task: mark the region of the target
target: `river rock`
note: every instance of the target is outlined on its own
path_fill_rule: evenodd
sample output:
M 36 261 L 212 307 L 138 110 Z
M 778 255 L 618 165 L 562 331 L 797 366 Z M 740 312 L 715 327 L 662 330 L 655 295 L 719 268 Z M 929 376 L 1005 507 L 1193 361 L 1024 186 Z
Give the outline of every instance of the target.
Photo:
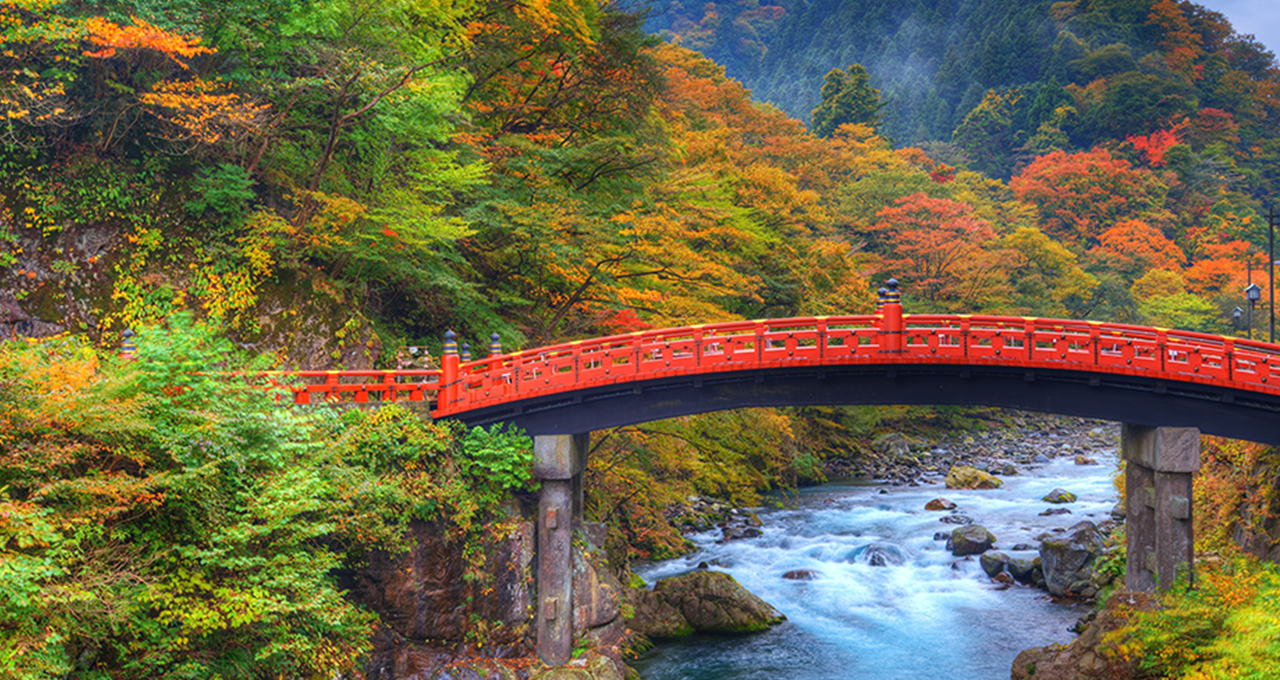
M 953 502 L 944 498 L 935 498 L 926 504 L 925 509 L 929 511 L 947 511 L 956 509 L 957 505 Z
M 901 458 L 910 454 L 910 444 L 906 437 L 899 433 L 888 433 L 877 436 L 872 443 L 872 449 L 877 453 L 894 458 Z
M 782 575 L 782 579 L 805 581 L 816 580 L 822 576 L 818 571 L 809 569 L 797 569 L 786 572 Z
M 625 590 L 625 598 L 632 615 L 626 620 L 627 626 L 632 630 L 651 639 L 668 639 L 681 637 L 693 634 L 695 629 L 684 616 L 680 609 L 669 602 L 660 594 L 649 590 L 629 588 Z
M 699 632 L 718 633 L 744 633 L 764 630 L 785 619 L 784 615 L 744 588 L 727 573 L 715 571 L 699 571 L 659 581 L 653 591 L 681 613 L 690 625 Z
M 1041 499 L 1044 501 L 1057 504 L 1076 502 L 1077 498 L 1075 494 L 1060 488 L 1056 488 Z
M 945 541 L 949 540 L 951 535 L 950 532 L 940 531 L 942 532 L 935 532 L 932 540 L 939 541 Z
M 983 526 L 974 524 L 957 528 L 953 531 L 948 546 L 954 556 L 962 556 L 980 554 L 990 549 L 996 541 L 996 537 Z
M 1039 557 L 1034 559 L 1012 558 L 1006 562 L 1005 567 L 1012 577 L 1019 582 L 1029 585 L 1035 585 L 1038 580 L 1043 580 L 1042 572 L 1040 566 L 1041 562 Z M 1039 579 L 1036 578 L 1038 573 L 1042 574 Z
M 951 489 L 995 489 L 1002 485 L 1002 481 L 990 474 L 969 466 L 956 466 L 949 471 L 946 477 L 946 488 Z
M 1075 525 L 1062 535 L 1046 539 L 1041 543 L 1040 556 L 1047 589 L 1055 596 L 1079 595 L 1079 591 L 1072 593 L 1072 584 L 1087 583 L 1091 575 L 1090 567 L 1098 556 L 1104 554 L 1103 536 L 1094 523 L 1086 520 Z
M 1004 571 L 1011 558 L 1005 553 L 998 551 L 990 551 L 982 554 L 979 560 L 980 565 L 985 573 L 990 577 L 994 577 Z
M 947 515 L 940 518 L 940 522 L 951 524 L 966 525 L 971 524 L 975 521 L 966 515 L 960 514 L 950 514 L 952 515 Z
M 1039 513 L 1039 516 L 1051 516 L 1067 514 L 1072 514 L 1072 510 L 1065 508 L 1051 508 L 1043 511 Z
M 897 546 L 884 544 L 873 544 L 854 550 L 851 556 L 854 561 L 863 563 L 872 566 L 900 566 L 906 562 L 905 556 Z
M 1074 463 L 1077 465 L 1098 465 L 1098 461 L 1082 454 L 1077 454 L 1074 458 Z

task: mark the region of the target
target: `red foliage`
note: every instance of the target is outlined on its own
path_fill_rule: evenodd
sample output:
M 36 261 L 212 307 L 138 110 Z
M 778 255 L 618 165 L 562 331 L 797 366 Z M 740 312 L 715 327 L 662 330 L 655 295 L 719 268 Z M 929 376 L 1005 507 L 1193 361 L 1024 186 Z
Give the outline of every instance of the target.
M 974 282 L 983 279 L 990 268 L 983 265 L 989 259 L 983 246 L 997 237 L 989 223 L 973 216 L 971 206 L 947 199 L 937 199 L 918 193 L 897 200 L 895 205 L 877 212 L 879 221 L 871 228 L 884 236 L 885 264 L 887 269 L 908 280 L 929 299 L 936 300 L 962 298 L 976 293 Z
M 1094 243 L 1106 226 L 1160 212 L 1168 189 L 1148 170 L 1134 167 L 1126 160 L 1113 157 L 1107 149 L 1097 149 L 1087 152 L 1072 154 L 1056 151 L 1036 159 L 1009 183 L 1017 198 L 1035 205 L 1039 210 L 1046 233 L 1065 241 L 1079 243 Z
M 1145 156 L 1148 164 L 1152 167 L 1160 167 L 1165 164 L 1164 155 L 1167 150 L 1181 142 L 1179 126 L 1169 130 L 1159 130 L 1145 136 L 1129 136 L 1126 140 Z
M 623 309 L 621 310 L 609 310 L 606 315 L 599 323 L 599 327 L 605 332 L 611 334 L 622 334 L 646 330 L 652 328 L 652 324 L 645 322 L 631 309 Z

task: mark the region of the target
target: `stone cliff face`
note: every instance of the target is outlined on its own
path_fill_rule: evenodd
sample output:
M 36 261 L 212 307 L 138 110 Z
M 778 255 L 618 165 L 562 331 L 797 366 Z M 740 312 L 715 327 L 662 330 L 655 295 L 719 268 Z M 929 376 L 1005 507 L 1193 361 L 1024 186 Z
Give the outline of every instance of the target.
M 439 526 L 415 522 L 410 529 L 412 549 L 401 555 L 372 555 L 366 568 L 352 577 L 350 596 L 379 615 L 382 623 L 374 634 L 374 651 L 365 669 L 368 680 L 441 680 L 478 677 L 521 678 L 552 678 L 561 670 L 544 668 L 532 658 L 536 652 L 533 624 L 535 535 L 533 522 L 518 522 L 512 534 L 485 547 L 487 579 L 468 581 L 463 578 L 468 568 L 460 545 L 449 542 Z M 584 524 L 575 529 L 574 582 L 574 627 L 583 651 L 568 676 L 585 680 L 621 680 L 627 672 L 619 649 L 626 631 L 619 604 L 620 584 L 605 566 L 603 525 Z
M 467 569 L 461 546 L 449 542 L 439 526 L 418 522 L 411 525 L 411 550 L 401 555 L 379 554 L 372 556 L 367 567 L 355 576 L 350 596 L 379 615 L 382 623 L 374 636 L 375 649 L 366 670 L 369 680 L 404 680 L 433 677 L 440 670 L 467 656 L 518 657 L 533 653 L 533 640 L 530 633 L 531 571 L 534 552 L 533 523 L 519 522 L 515 532 L 505 540 L 486 547 L 485 571 L 491 576 L 489 581 L 467 581 L 463 577 Z

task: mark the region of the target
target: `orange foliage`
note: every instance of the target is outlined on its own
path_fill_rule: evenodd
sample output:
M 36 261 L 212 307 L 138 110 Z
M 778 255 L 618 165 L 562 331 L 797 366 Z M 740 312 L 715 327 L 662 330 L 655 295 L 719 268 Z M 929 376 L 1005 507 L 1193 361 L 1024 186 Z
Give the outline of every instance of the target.
M 1147 22 L 1148 26 L 1153 26 L 1160 35 L 1159 44 L 1165 55 L 1166 65 L 1173 71 L 1198 80 L 1202 69 L 1196 68 L 1195 61 L 1204 55 L 1202 36 L 1193 30 L 1180 5 L 1172 0 L 1158 0 L 1153 6 Z
M 83 55 L 94 58 L 112 58 L 118 49 L 133 50 L 155 50 L 167 56 L 185 70 L 190 66 L 179 57 L 190 58 L 204 54 L 212 54 L 216 50 L 200 45 L 200 38 L 183 36 L 165 30 L 137 17 L 130 17 L 134 25 L 123 27 L 100 17 L 91 17 L 85 21 L 88 41 L 102 49 L 93 52 L 85 51 Z
M 216 93 L 220 85 L 197 77 L 188 81 L 163 81 L 155 86 L 152 92 L 138 94 L 139 102 L 159 110 L 156 115 L 183 131 L 182 137 L 208 144 L 216 143 L 225 136 L 248 130 L 252 127 L 258 116 L 266 110 L 267 106 L 258 106 L 243 101 L 237 93 Z
M 971 206 L 946 199 L 935 199 L 918 193 L 897 200 L 896 204 L 877 213 L 879 220 L 871 229 L 883 235 L 884 263 L 888 272 L 908 281 L 913 290 L 919 290 L 923 296 L 936 302 L 944 299 L 973 301 L 984 295 L 993 275 L 992 259 L 984 247 L 997 237 L 989 223 L 973 216 Z
M 1248 258 L 1252 245 L 1246 241 L 1239 240 L 1223 243 L 1202 245 L 1203 254 L 1184 274 L 1190 292 L 1201 295 L 1221 292 L 1237 293 L 1246 286 Z M 1255 270 L 1254 281 L 1265 289 L 1266 281 Z
M 1214 143 L 1223 143 L 1233 145 L 1239 142 L 1239 131 L 1240 127 L 1231 113 L 1215 108 L 1205 108 L 1198 111 L 1195 117 L 1188 121 L 1187 138 L 1194 148 L 1199 149 Z
M 1105 252 L 1115 257 L 1118 263 L 1126 267 L 1136 267 L 1143 271 L 1155 268 L 1172 270 L 1184 266 L 1187 257 L 1177 246 L 1157 229 L 1140 220 L 1129 220 L 1120 223 L 1102 233 L 1099 238 L 1099 245 L 1094 249 Z

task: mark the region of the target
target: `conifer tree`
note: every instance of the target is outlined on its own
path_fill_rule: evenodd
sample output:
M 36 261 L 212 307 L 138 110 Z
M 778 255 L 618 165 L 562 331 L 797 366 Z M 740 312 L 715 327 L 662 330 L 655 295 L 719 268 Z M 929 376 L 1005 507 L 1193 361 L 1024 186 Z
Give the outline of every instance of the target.
M 821 102 L 812 112 L 811 132 L 820 137 L 830 137 L 841 125 L 849 123 L 866 124 L 878 129 L 880 122 L 880 111 L 884 105 L 880 100 L 880 90 L 871 87 L 869 73 L 861 64 L 852 64 L 847 72 L 838 68 L 833 69 L 826 75 L 820 92 Z

